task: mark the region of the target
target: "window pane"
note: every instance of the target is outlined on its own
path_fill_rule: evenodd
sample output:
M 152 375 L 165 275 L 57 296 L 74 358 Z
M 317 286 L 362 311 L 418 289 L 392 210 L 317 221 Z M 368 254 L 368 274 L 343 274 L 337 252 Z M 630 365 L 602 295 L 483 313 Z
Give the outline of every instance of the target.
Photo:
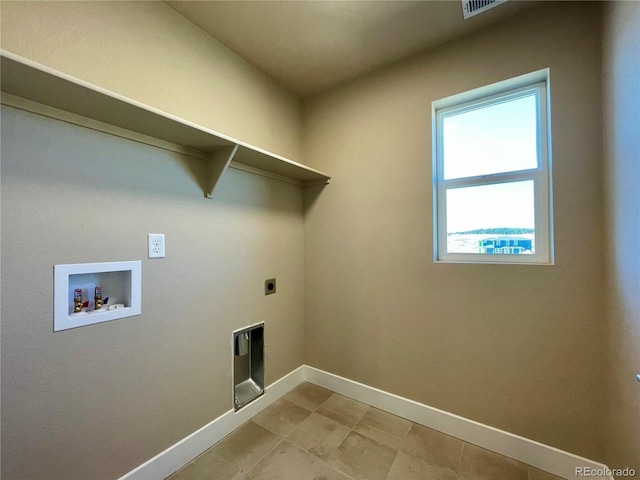
M 443 139 L 444 179 L 450 179 L 499 173 L 536 168 L 538 164 L 537 155 L 537 119 L 536 94 L 456 114 L 443 117 Z
M 535 254 L 534 185 L 533 180 L 450 189 L 446 191 L 447 253 L 515 254 Z

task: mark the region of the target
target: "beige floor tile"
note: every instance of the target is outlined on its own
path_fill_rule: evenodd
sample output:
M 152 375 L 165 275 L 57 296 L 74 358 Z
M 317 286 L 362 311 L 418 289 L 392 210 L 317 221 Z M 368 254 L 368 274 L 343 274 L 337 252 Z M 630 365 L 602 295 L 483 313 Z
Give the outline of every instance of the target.
M 308 410 L 303 408 L 287 400 L 280 398 L 253 418 L 253 421 L 274 433 L 284 436 L 288 435 L 292 430 L 312 413 Z
M 221 457 L 209 449 L 189 464 L 167 479 L 170 480 L 209 480 L 214 478 L 217 480 L 230 480 L 238 473 L 238 469 L 233 467 Z
M 544 471 L 528 465 L 529 475 L 529 480 L 564 480 L 563 478 Z
M 287 439 L 305 450 L 322 459 L 325 459 L 338 448 L 349 432 L 349 428 L 319 414 L 313 413 L 308 417 L 290 433 Z
M 331 396 L 334 392 L 307 382 L 303 382 L 294 389 L 285 395 L 283 398 L 311 411 L 314 411 Z
M 398 452 L 395 460 L 385 480 L 456 480 L 457 477 L 455 472 L 451 470 L 442 467 L 438 467 L 424 463 L 413 457 L 402 452 Z
M 392 465 L 396 455 L 397 451 L 379 443 L 360 434 L 352 431 L 345 439 L 336 451 L 328 457 L 327 462 L 336 469 L 358 480 L 384 480 Z
M 331 480 L 348 480 L 348 478 L 333 469 L 326 463 L 285 440 L 280 444 L 249 472 L 246 476 L 246 480 L 312 480 L 316 479 Z
M 273 449 L 283 438 L 273 433 L 250 420 L 214 446 L 211 450 L 228 462 L 232 466 L 243 472 L 247 472 Z
M 526 465 L 513 459 L 498 454 L 465 442 L 462 454 L 458 475 L 458 480 L 528 480 L 528 473 Z
M 442 467 L 456 472 L 462 451 L 462 441 L 456 438 L 426 427 L 413 423 L 404 442 L 401 450 L 405 453 L 410 455 L 425 463 L 438 467 Z
M 351 428 L 361 419 L 370 407 L 367 405 L 347 397 L 335 393 L 324 402 L 316 411 L 316 413 L 323 415 L 339 423 Z
M 371 407 L 354 428 L 354 430 L 380 443 L 396 449 L 401 447 L 411 426 L 411 422 L 407 420 L 375 408 Z
M 564 480 L 557 476 L 425 427 L 308 383 L 303 383 L 256 416 L 182 469 L 166 480 L 413 480 Z

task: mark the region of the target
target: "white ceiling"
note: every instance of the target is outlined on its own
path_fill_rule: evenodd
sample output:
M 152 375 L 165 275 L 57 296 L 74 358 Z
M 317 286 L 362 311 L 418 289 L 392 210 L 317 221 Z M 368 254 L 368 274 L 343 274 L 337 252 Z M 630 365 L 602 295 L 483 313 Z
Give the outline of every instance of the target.
M 513 15 L 541 3 L 537 2 L 512 0 L 466 20 L 463 19 L 461 2 L 457 0 L 441 1 L 367 0 L 263 1 L 237 1 L 164 1 L 171 7 L 236 53 L 300 96 L 305 97 L 434 47 L 461 36 L 504 20 Z

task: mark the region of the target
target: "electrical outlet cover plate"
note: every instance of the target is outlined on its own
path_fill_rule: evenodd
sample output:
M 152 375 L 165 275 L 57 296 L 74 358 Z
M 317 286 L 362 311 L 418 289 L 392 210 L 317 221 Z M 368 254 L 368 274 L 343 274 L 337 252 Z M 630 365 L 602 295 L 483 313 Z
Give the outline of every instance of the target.
M 165 243 L 164 234 L 148 234 L 148 258 L 165 258 Z

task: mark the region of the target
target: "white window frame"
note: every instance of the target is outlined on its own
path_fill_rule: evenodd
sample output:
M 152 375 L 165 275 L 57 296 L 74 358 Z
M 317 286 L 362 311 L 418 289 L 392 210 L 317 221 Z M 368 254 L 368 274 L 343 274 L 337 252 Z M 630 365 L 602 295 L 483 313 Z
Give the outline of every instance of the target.
M 549 70 L 545 69 L 467 92 L 442 99 L 432 103 L 433 147 L 433 194 L 434 262 L 531 264 L 552 265 L 554 261 L 553 250 L 553 232 L 551 158 L 550 106 L 549 93 Z M 538 130 L 537 135 L 538 164 L 536 168 L 500 173 L 459 178 L 444 180 L 444 170 L 442 122 L 447 116 L 531 95 L 536 94 L 537 102 Z M 528 180 L 532 180 L 534 184 L 534 192 L 535 254 L 518 254 L 452 253 L 447 252 L 446 196 L 447 189 L 498 184 Z

